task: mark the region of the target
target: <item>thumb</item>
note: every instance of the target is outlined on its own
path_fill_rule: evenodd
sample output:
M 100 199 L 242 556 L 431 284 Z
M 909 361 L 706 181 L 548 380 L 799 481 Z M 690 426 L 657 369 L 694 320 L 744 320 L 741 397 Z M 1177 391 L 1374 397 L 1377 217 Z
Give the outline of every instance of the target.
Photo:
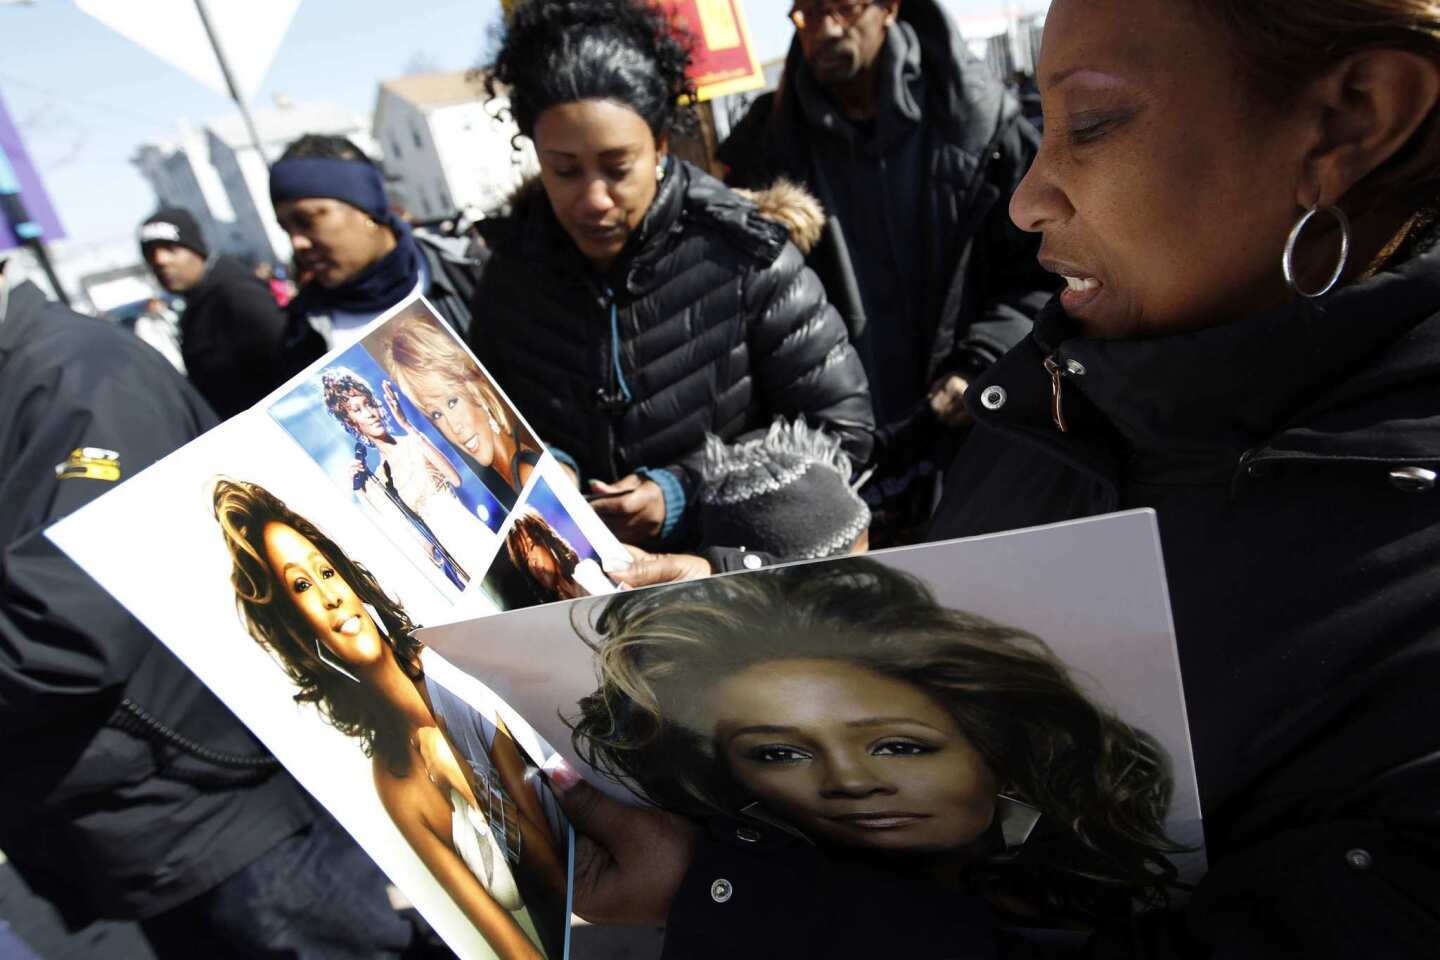
M 616 495 L 628 492 L 626 488 L 622 487 L 617 483 L 615 484 L 607 483 L 597 480 L 590 480 L 590 488 L 596 493 L 607 495 Z
M 545 764 L 543 771 L 564 813 L 576 830 L 606 846 L 606 839 L 616 835 L 622 827 L 629 808 L 593 787 L 557 753 Z

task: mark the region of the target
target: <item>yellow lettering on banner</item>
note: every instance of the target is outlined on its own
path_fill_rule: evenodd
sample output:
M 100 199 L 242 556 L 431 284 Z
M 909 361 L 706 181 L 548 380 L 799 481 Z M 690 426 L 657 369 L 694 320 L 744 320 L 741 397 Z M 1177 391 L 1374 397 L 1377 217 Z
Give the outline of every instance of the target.
M 703 35 L 708 50 L 715 51 L 732 49 L 741 46 L 741 38 L 733 7 L 733 0 L 696 0 Z

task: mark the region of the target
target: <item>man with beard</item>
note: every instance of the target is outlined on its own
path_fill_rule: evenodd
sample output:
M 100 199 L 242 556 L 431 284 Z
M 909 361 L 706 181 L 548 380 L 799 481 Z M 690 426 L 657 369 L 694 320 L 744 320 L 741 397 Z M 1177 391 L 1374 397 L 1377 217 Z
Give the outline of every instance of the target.
M 1008 199 L 1038 150 L 1038 136 L 998 79 L 972 55 L 936 0 L 797 0 L 789 15 L 797 31 L 778 90 L 759 99 L 719 151 L 733 185 L 757 187 L 782 177 L 807 185 L 843 229 L 867 322 L 855 342 L 869 378 L 881 435 L 877 476 L 865 492 L 876 513 L 875 546 L 888 545 L 924 520 L 933 501 L 933 474 L 946 465 L 951 429 L 969 423 L 962 399 L 968 382 L 1030 331 L 1031 319 L 1057 286 L 1036 264 L 1037 241 L 1015 230 L 1007 215 Z M 811 258 L 834 300 L 846 285 L 825 258 Z

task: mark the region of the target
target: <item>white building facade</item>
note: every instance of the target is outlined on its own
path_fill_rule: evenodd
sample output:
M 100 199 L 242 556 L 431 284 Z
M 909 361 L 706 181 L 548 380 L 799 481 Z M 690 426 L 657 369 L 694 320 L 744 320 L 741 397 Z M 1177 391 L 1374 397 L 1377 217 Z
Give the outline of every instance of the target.
M 528 176 L 539 170 L 530 141 L 517 137 L 518 129 L 508 116 L 508 101 L 503 98 L 489 99 L 482 79 L 467 70 L 406 76 L 380 84 L 373 122 L 373 137 L 383 155 L 388 191 L 416 223 L 450 218 L 462 211 L 472 215 L 490 214 L 502 207 L 515 188 Z

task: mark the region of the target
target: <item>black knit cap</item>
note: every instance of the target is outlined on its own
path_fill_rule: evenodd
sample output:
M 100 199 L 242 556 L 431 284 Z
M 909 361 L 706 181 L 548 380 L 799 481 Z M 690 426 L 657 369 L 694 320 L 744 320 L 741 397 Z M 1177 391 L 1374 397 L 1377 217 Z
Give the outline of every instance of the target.
M 870 511 L 850 485 L 851 466 L 838 438 L 808 426 L 801 419 L 790 424 L 778 419 L 764 436 L 728 446 L 712 435 L 707 438 L 703 459 L 699 512 L 702 544 L 714 547 L 742 547 L 770 554 L 780 560 L 816 559 L 849 553 L 871 522 Z
M 166 207 L 159 210 L 142 223 L 137 234 L 143 255 L 152 244 L 175 244 L 188 248 L 203 257 L 209 257 L 209 250 L 201 234 L 198 223 L 186 209 L 175 207 Z

